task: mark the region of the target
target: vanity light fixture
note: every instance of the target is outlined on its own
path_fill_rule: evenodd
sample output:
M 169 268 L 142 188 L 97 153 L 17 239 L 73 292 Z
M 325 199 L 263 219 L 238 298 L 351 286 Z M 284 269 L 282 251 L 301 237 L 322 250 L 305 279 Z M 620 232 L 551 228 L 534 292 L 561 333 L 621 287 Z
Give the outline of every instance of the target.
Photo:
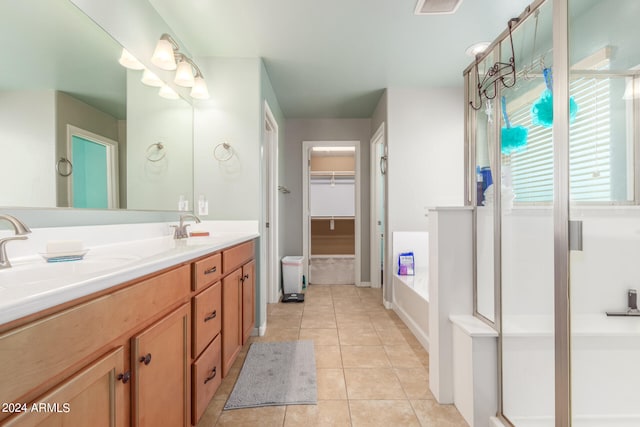
M 170 87 L 166 85 L 162 85 L 160 88 L 159 92 L 159 96 L 160 96 L 167 99 L 175 100 L 179 99 L 179 95 Z
M 155 73 L 147 69 L 145 69 L 142 76 L 141 81 L 144 84 L 148 86 L 155 87 L 162 87 L 164 84 Z
M 185 87 L 193 87 L 194 81 L 193 69 L 189 59 L 185 55 L 181 54 L 179 60 L 174 81 L 177 85 Z
M 210 96 L 208 90 L 206 83 L 202 75 L 198 72 L 198 73 L 194 79 L 194 84 L 191 90 L 190 95 L 193 99 L 209 99 Z
M 123 48 L 122 53 L 119 59 L 119 62 L 123 67 L 134 70 L 142 70 L 146 67 L 142 64 L 129 52 Z
M 165 33 L 161 37 L 157 43 L 153 54 L 151 60 L 152 63 L 162 69 L 170 71 L 175 70 L 177 66 L 175 56 L 179 49 L 179 46 L 175 40 L 169 35 Z

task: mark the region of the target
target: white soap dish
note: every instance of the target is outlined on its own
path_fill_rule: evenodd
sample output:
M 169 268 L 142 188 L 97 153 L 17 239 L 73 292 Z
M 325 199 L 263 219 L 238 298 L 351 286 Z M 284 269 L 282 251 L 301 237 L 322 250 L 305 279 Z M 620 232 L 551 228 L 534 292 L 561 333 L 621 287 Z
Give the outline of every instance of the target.
M 82 260 L 84 256 L 89 252 L 89 249 L 85 249 L 81 250 L 67 251 L 58 252 L 38 253 L 48 262 L 64 262 Z

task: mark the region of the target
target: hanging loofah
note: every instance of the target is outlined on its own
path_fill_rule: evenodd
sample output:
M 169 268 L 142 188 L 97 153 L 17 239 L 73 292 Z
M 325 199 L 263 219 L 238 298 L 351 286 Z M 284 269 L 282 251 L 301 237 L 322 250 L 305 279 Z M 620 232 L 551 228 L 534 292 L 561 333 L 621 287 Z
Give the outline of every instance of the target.
M 501 128 L 501 152 L 505 155 L 509 155 L 516 152 L 520 152 L 526 149 L 528 133 L 528 129 L 522 126 L 512 127 L 506 112 L 506 101 L 504 95 L 501 100 L 502 102 L 502 113 L 506 127 Z
M 532 124 L 538 126 L 551 127 L 553 123 L 553 105 L 552 82 L 552 73 L 550 68 L 544 68 L 543 72 L 546 88 L 543 92 L 538 100 L 532 105 L 531 114 Z M 569 119 L 571 124 L 575 120 L 578 111 L 578 107 L 573 97 L 570 97 L 569 102 Z

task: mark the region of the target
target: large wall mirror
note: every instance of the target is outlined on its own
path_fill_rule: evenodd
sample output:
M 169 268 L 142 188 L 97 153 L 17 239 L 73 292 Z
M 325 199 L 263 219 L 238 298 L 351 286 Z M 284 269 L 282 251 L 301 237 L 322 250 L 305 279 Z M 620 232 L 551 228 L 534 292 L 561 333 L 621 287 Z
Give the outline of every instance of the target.
M 0 171 L 0 207 L 52 208 L 56 207 L 101 209 L 178 210 L 178 200 L 193 201 L 193 108 L 185 99 L 166 99 L 158 96 L 158 88 L 141 84 L 142 71 L 127 70 L 118 63 L 123 47 L 68 0 L 25 0 L 0 2 L 0 38 L 3 42 L 3 54 L 0 62 L 0 152 L 4 161 Z

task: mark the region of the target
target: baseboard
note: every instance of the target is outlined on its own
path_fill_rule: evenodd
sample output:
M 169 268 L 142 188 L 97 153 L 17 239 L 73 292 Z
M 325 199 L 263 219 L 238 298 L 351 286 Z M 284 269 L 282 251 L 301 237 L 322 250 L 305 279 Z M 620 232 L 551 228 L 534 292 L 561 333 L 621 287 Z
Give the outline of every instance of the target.
M 427 335 L 421 330 L 411 317 L 407 315 L 405 311 L 400 307 L 395 304 L 392 304 L 394 311 L 411 331 L 428 353 L 429 349 L 429 339 Z
M 503 424 L 501 420 L 496 417 L 491 417 L 490 420 L 489 425 L 490 423 L 490 427 L 508 427 L 504 424 Z
M 389 302 L 385 300 L 383 300 L 383 304 L 386 309 L 390 310 L 394 308 L 394 306 L 392 302 Z
M 265 322 L 261 325 L 258 327 L 254 328 L 253 333 L 252 331 L 252 336 L 264 336 L 266 332 L 267 327 L 267 323 L 265 319 Z
M 356 287 L 371 287 L 371 282 L 361 282 L 357 284 L 356 283 Z

